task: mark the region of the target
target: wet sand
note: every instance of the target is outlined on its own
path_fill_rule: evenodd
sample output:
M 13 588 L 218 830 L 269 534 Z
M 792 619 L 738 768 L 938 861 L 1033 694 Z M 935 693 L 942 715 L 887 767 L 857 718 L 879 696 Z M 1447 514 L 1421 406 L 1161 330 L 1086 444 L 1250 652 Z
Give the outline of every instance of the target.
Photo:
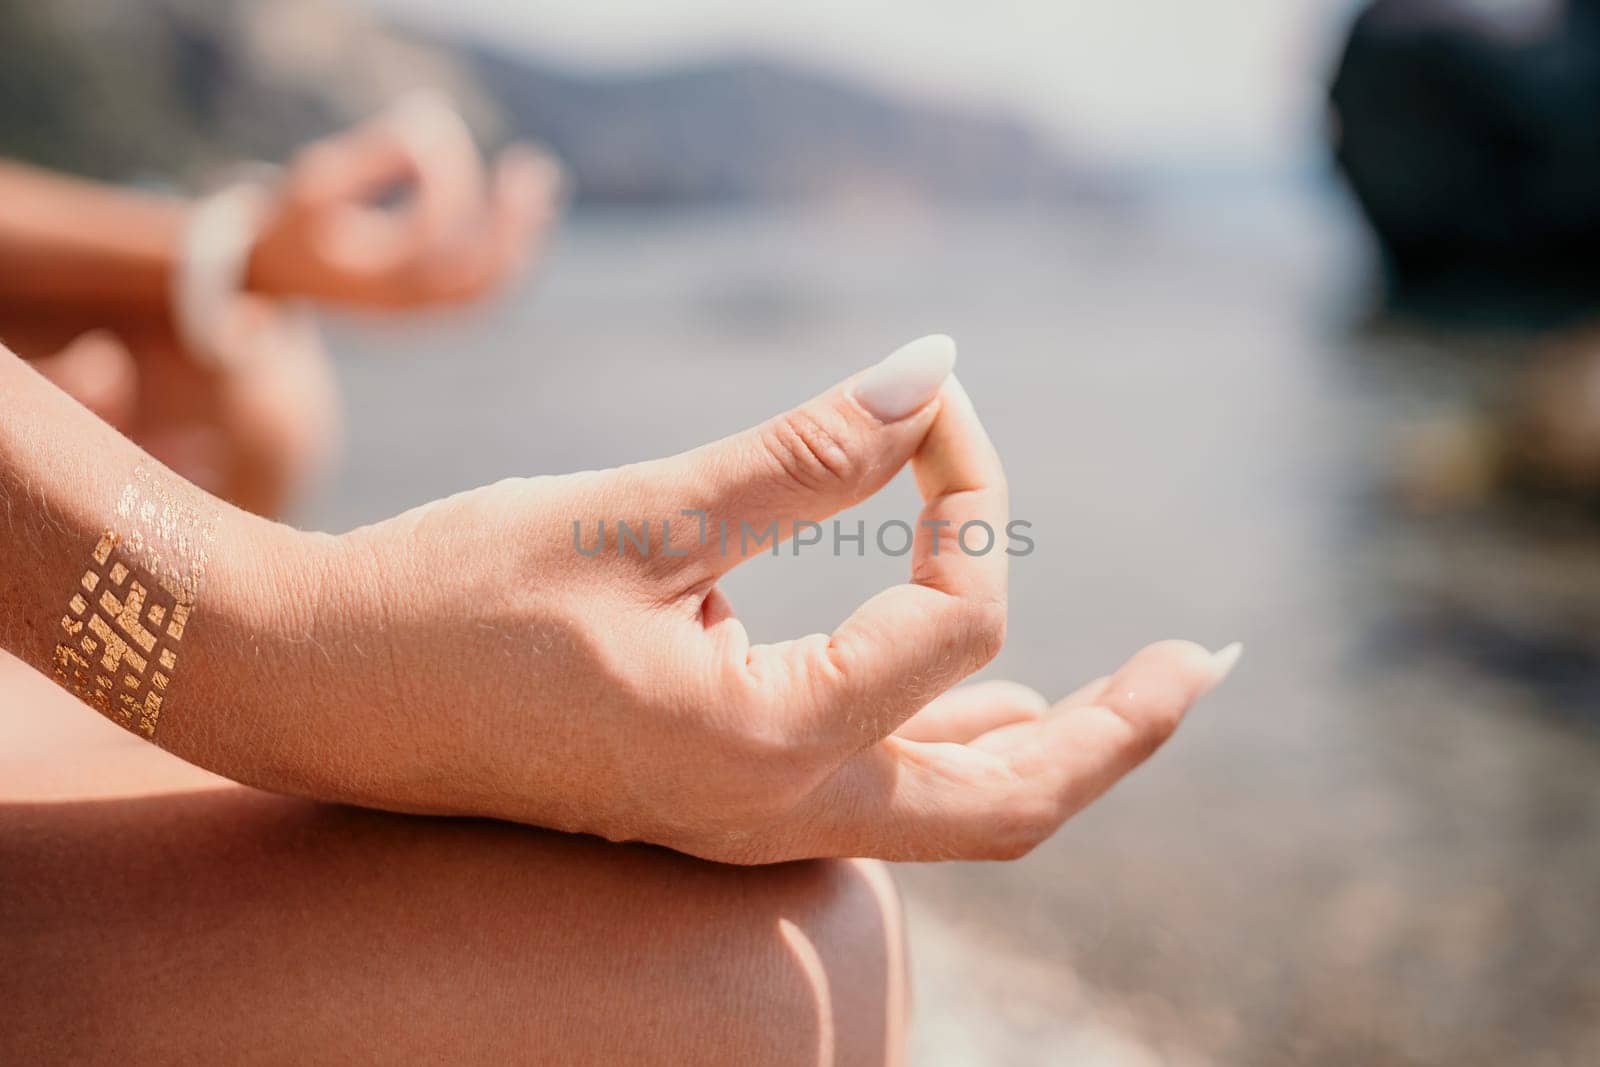
M 1464 377 L 1444 338 L 1362 325 L 1364 245 L 1352 221 L 1322 197 L 1262 195 L 1161 202 L 1135 211 L 946 219 L 904 214 L 868 218 L 606 217 L 569 224 L 541 278 L 489 314 L 401 326 L 334 323 L 350 414 L 347 460 L 307 518 L 336 530 L 493 478 L 607 466 L 687 448 L 780 411 L 922 332 L 951 332 L 962 348 L 959 370 L 1008 464 L 1015 516 L 1032 521 L 1039 549 L 1014 565 L 1010 643 L 991 671 L 1060 695 L 1158 637 L 1247 643 L 1245 661 L 1155 760 L 1022 863 L 902 869 L 917 941 L 920 1063 L 1582 1063 L 1600 1046 L 1600 532 L 1559 521 L 1500 515 L 1409 518 L 1385 496 L 1395 426 L 1449 401 Z M 726 587 L 757 640 L 829 628 L 870 592 L 901 578 L 899 560 L 803 556 L 744 567 Z M 904 479 L 860 511 L 866 519 L 914 516 L 914 493 Z

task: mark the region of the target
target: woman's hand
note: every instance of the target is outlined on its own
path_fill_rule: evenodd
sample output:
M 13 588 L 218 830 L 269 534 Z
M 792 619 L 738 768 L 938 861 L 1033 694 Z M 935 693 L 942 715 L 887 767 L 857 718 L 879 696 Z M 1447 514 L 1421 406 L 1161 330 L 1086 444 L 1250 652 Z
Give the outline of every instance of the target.
M 556 216 L 561 175 L 552 160 L 519 146 L 505 151 L 489 175 L 464 123 L 442 100 L 429 94 L 411 97 L 370 122 L 307 147 L 291 162 L 250 261 L 246 285 L 263 294 L 298 296 L 353 306 L 396 308 L 464 302 L 484 295 L 513 276 Z M 406 194 L 399 207 L 380 206 L 376 200 L 400 191 Z
M 743 862 L 858 855 L 902 859 L 1013 857 L 1026 852 L 1152 752 L 1232 663 L 1188 642 L 1159 643 L 1053 707 L 1023 686 L 991 682 L 946 692 L 995 656 L 1005 635 L 1007 500 L 1000 463 L 963 389 L 948 375 L 955 349 L 937 336 L 908 345 L 877 367 L 763 426 L 674 458 L 601 472 L 504 482 L 435 503 L 328 543 L 293 668 L 231 721 L 193 726 L 175 710 L 163 719 L 163 743 L 209 768 L 269 788 L 414 812 L 488 815 L 617 839 L 642 839 L 715 860 Z M 742 528 L 788 538 L 798 522 L 823 519 L 873 494 L 909 459 L 924 499 L 908 582 L 873 596 L 836 630 L 774 645 L 752 645 L 717 581 L 744 557 L 769 549 Z M 992 551 L 968 555 L 956 538 L 966 523 L 984 523 L 998 535 Z M 649 551 L 617 551 L 617 519 L 651 529 Z

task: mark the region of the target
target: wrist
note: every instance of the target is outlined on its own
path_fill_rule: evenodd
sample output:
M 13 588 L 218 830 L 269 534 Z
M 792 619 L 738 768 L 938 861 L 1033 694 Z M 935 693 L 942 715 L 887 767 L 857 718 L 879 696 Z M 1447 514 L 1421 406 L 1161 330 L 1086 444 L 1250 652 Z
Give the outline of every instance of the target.
M 287 773 L 295 762 L 296 738 L 304 733 L 299 718 L 312 711 L 309 628 L 314 616 L 319 576 L 330 538 L 293 529 L 229 507 L 220 515 L 204 587 L 199 591 L 181 647 L 181 659 L 155 741 L 163 747 L 200 766 L 242 782 L 283 790 L 293 785 Z
M 234 310 L 263 231 L 270 206 L 270 194 L 260 183 L 239 181 L 195 201 L 186 215 L 171 280 L 171 316 L 184 351 L 207 366 L 226 367 L 237 360 L 243 350 L 234 341 Z

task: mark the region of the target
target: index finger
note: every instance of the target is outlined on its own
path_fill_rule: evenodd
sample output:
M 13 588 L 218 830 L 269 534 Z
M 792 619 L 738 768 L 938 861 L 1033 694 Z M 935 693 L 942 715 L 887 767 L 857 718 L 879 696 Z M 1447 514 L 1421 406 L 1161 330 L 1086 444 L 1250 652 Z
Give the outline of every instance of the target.
M 880 592 L 860 607 L 830 636 L 796 642 L 786 647 L 790 671 L 807 688 L 799 704 L 811 718 L 805 732 L 855 750 L 885 737 L 920 708 L 989 661 L 1000 649 L 1005 631 L 1008 562 L 1004 546 L 1009 500 L 1001 462 L 965 390 L 952 376 L 943 387 L 938 414 L 911 460 L 924 503 L 914 535 L 910 582 Z
M 396 260 L 422 249 L 446 244 L 457 232 L 470 227 L 484 209 L 486 179 L 482 161 L 465 123 L 441 96 L 423 91 L 401 99 L 378 116 L 303 149 L 292 170 L 290 192 L 305 208 L 339 212 L 341 226 L 361 228 L 363 242 L 380 242 L 387 247 L 386 259 Z M 411 198 L 402 215 L 374 206 L 370 200 L 404 183 L 411 185 Z
M 414 239 L 423 248 L 442 247 L 474 227 L 485 209 L 487 183 L 483 161 L 466 123 L 441 95 L 423 90 L 405 99 L 395 107 L 391 119 L 412 162 L 416 181 L 415 195 L 408 214 Z
M 291 167 L 291 192 L 304 206 L 323 209 L 351 202 L 366 201 L 383 193 L 401 182 L 416 179 L 417 161 L 390 110 L 347 129 L 311 143 L 299 152 Z

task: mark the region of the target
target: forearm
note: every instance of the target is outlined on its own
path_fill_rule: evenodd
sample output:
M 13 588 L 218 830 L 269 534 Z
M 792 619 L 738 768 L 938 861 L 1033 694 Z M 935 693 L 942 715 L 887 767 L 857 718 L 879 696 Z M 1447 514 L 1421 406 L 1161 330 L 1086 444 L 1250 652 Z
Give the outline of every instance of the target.
M 100 712 L 138 734 L 156 740 L 189 739 L 174 749 L 191 756 L 205 748 L 215 710 L 233 707 L 234 697 L 266 682 L 285 633 L 298 624 L 294 612 L 308 598 L 297 561 L 303 535 L 234 509 L 183 481 L 40 377 L 8 351 L 0 348 L 0 507 L 5 511 L 7 562 L 0 585 L 0 645 L 52 677 Z
M 36 309 L 92 306 L 100 309 L 165 310 L 173 267 L 178 254 L 186 202 L 71 178 L 12 163 L 0 163 L 0 277 L 7 279 L 0 300 Z

